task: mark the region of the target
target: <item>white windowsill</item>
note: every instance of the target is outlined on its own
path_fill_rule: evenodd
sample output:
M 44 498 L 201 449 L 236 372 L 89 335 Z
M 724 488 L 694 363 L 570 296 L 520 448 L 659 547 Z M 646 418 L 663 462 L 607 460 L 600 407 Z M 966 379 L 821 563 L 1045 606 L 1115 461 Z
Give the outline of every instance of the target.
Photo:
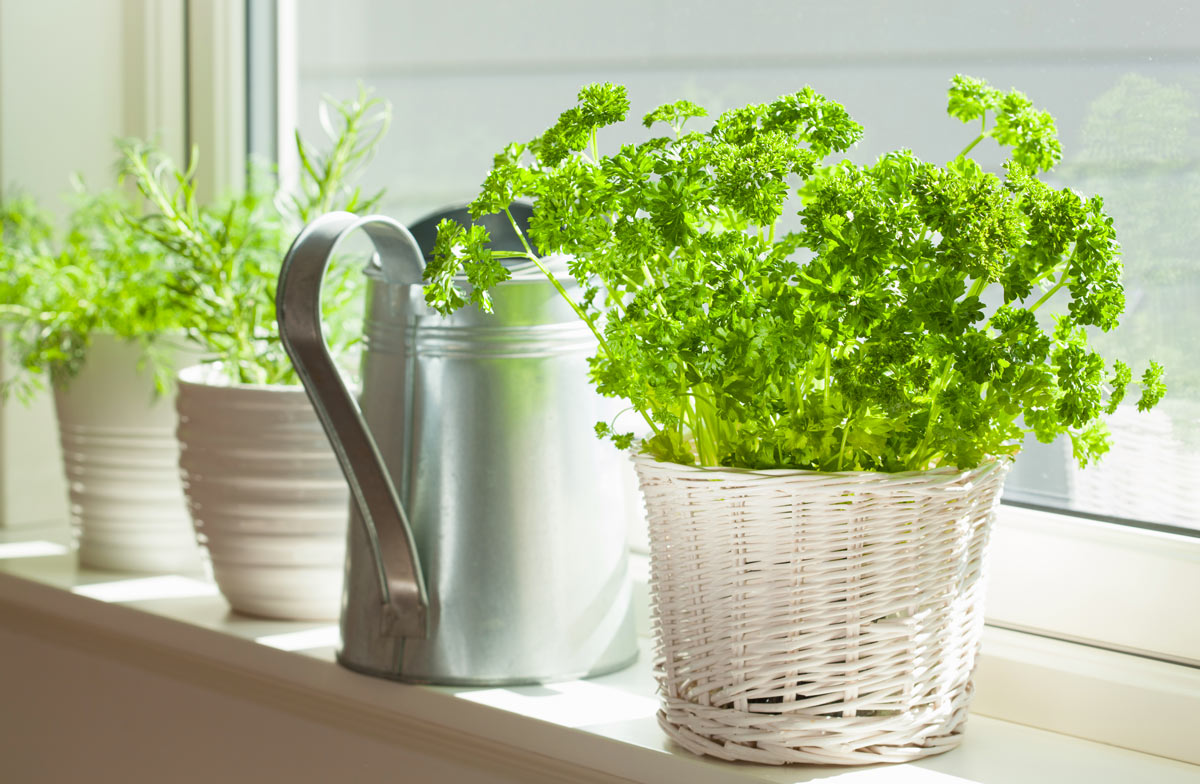
M 391 744 L 397 752 L 440 756 L 464 767 L 526 781 L 761 782 L 843 781 L 848 782 L 1058 782 L 1062 781 L 1121 782 L 1150 779 L 1158 784 L 1198 781 L 1200 767 L 978 715 L 971 717 L 963 746 L 943 755 L 903 765 L 850 768 L 751 766 L 702 759 L 673 746 L 657 727 L 647 644 L 636 667 L 607 677 L 535 688 L 469 689 L 400 685 L 351 673 L 334 664 L 330 624 L 270 622 L 232 615 L 209 583 L 184 576 L 130 583 L 129 576 L 78 571 L 71 554 L 0 558 L 0 614 L 4 629 L 224 694 L 326 726 L 329 732 L 355 733 Z M 978 691 L 976 712 L 1004 712 L 1004 699 L 1021 693 L 1020 684 L 997 689 L 1008 660 L 1044 656 L 1026 636 L 1000 633 L 995 643 L 1013 656 L 984 653 L 980 678 L 997 682 Z M 113 600 L 104 601 L 79 594 L 79 586 L 109 584 L 84 590 Z M 139 585 L 147 589 L 167 598 L 135 598 Z M 1079 677 L 1102 677 L 1102 665 L 1095 663 Z

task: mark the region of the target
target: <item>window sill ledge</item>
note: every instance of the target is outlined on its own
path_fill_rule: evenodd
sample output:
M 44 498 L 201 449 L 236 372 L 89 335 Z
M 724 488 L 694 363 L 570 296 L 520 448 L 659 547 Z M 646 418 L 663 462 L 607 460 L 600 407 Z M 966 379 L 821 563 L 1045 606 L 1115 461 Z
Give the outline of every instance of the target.
M 288 652 L 272 646 L 328 632 L 328 624 L 271 622 L 234 616 L 202 580 L 182 578 L 176 596 L 104 602 L 72 592 L 80 586 L 120 582 L 129 576 L 77 571 L 71 554 L 0 560 L 0 651 L 0 692 L 7 694 L 0 735 L 13 743 L 5 753 L 7 772 L 37 771 L 41 780 L 64 780 L 71 771 L 92 781 L 145 780 L 197 781 L 221 774 L 245 781 L 255 769 L 271 780 L 327 781 L 331 764 L 355 780 L 356 771 L 404 772 L 413 780 L 453 774 L 455 781 L 583 781 L 796 782 L 833 779 L 848 782 L 1058 782 L 1069 779 L 1101 783 L 1152 780 L 1159 784 L 1195 782 L 1200 767 L 978 715 L 971 718 L 962 747 L 942 755 L 908 764 L 865 768 L 765 767 L 701 759 L 673 746 L 657 727 L 648 649 L 630 670 L 594 680 L 523 689 L 467 689 L 403 685 L 357 675 L 336 666 L 330 646 Z M 105 697 L 78 685 L 115 683 L 113 677 L 133 685 L 128 700 L 107 700 L 100 708 L 113 728 L 79 726 Z M 1003 700 L 981 688 L 976 711 L 1003 714 Z M 162 730 L 153 744 L 136 730 L 147 711 Z M 21 738 L 43 738 L 59 752 L 51 759 Z M 166 754 L 172 743 L 192 751 L 186 772 L 178 751 Z M 83 737 L 89 754 L 70 754 Z M 227 752 L 206 747 L 217 742 L 232 744 Z M 96 737 L 108 737 L 115 745 L 101 749 Z M 168 705 L 154 708 L 152 695 L 161 695 Z M 984 671 L 1002 660 L 983 657 Z

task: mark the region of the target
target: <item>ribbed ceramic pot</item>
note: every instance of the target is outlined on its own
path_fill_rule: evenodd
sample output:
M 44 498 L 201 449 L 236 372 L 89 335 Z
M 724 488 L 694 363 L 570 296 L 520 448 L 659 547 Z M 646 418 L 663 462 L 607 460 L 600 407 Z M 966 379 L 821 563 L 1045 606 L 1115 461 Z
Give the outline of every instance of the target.
M 209 554 L 216 583 L 233 609 L 246 614 L 280 619 L 333 619 L 339 615 L 349 496 L 347 485 L 308 398 L 302 387 L 225 384 L 218 371 L 200 365 L 180 372 L 177 400 L 180 471 L 197 537 Z
M 54 391 L 64 468 L 69 490 L 70 513 L 81 565 L 97 569 L 146 572 L 197 571 L 203 564 L 187 511 L 178 472 L 178 447 L 175 435 L 175 415 L 170 397 L 156 396 L 151 368 L 139 366 L 142 355 L 141 347 L 106 335 L 94 335 L 83 370 L 65 386 Z

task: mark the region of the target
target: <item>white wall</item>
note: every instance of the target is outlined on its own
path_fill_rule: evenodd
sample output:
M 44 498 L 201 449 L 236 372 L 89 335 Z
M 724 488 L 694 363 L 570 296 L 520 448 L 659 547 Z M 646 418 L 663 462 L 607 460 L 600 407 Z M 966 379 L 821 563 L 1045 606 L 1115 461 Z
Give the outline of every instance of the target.
M 93 188 L 112 184 L 116 159 L 113 140 L 121 135 L 152 135 L 160 131 L 163 142 L 182 148 L 182 60 L 173 68 L 169 61 L 182 55 L 182 26 L 171 20 L 181 17 L 182 2 L 153 0 L 0 0 L 0 183 L 6 193 L 18 190 L 36 198 L 44 207 L 61 216 L 68 207 L 60 198 L 69 191 L 69 175 L 78 171 Z M 12 401 L 0 407 L 0 525 L 39 524 L 66 520 L 65 493 L 50 400 L 43 394 L 29 408 Z M 175 29 L 176 38 L 162 32 Z
M 112 138 L 123 131 L 123 17 L 121 0 L 0 0 L 0 110 L 0 173 L 6 186 L 17 186 L 50 206 L 68 189 L 68 174 L 78 170 L 87 180 L 98 183 L 109 181 L 113 159 Z
M 106 180 L 112 161 L 110 136 L 120 132 L 122 116 L 121 0 L 51 0 L 37 3 L 26 0 L 1 0 L 0 5 L 0 181 L 8 193 L 19 189 L 61 215 L 65 211 L 59 197 L 67 190 L 69 173 L 78 170 L 92 183 Z M 27 408 L 13 401 L 0 408 L 0 524 L 42 523 L 65 519 L 65 498 L 49 396 L 40 396 Z

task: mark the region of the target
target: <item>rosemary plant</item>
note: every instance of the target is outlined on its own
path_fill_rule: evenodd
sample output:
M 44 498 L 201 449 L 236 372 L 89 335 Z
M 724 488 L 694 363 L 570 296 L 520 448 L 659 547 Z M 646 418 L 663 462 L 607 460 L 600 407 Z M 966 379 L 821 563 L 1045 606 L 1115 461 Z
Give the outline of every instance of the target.
M 4 240 L 0 264 L 0 326 L 5 330 L 6 351 L 17 371 L 0 386 L 0 393 L 27 400 L 48 376 L 54 386 L 65 386 L 83 367 L 93 335 L 101 332 L 142 345 L 143 358 L 150 359 L 160 390 L 168 384 L 172 369 L 159 352 L 165 336 L 181 334 L 178 316 L 160 296 L 170 274 L 159 249 L 132 229 L 128 218 L 138 212 L 135 204 L 116 190 L 89 192 L 78 178 L 73 180 L 75 195 L 64 239 L 58 244 L 50 218 L 28 197 L 13 198 L 0 206 L 0 237 Z
M 294 192 L 275 192 L 273 178 L 259 168 L 246 191 L 209 205 L 198 204 L 195 185 L 196 153 L 184 172 L 154 147 L 138 141 L 122 142 L 122 176 L 133 181 L 152 209 L 134 223 L 135 230 L 169 258 L 172 272 L 161 293 L 178 317 L 186 336 L 212 354 L 231 382 L 262 384 L 299 383 L 277 335 L 274 307 L 278 270 L 291 240 L 307 220 L 330 210 L 369 211 L 383 193 L 366 196 L 353 184 L 372 157 L 390 122 L 390 106 L 361 88 L 357 97 L 344 103 L 325 99 L 320 106 L 322 124 L 328 136 L 328 147 L 321 149 L 295 135 L 301 166 L 300 180 Z M 354 265 L 336 263 L 325 278 L 322 297 L 324 321 L 335 356 L 352 366 L 351 349 L 360 340 L 362 276 Z

